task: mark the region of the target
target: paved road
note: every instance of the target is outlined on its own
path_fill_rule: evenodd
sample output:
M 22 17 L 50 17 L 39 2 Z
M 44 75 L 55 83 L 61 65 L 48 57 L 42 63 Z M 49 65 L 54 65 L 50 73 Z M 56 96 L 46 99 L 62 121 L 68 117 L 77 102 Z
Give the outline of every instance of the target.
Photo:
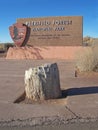
M 21 127 L 23 128 L 19 127 L 6 127 L 0 128 L 0 130 L 98 130 L 98 121 L 95 122 L 91 123 L 93 122 L 86 123 L 88 122 L 84 123 L 73 123 L 75 124 L 71 123 L 73 124 L 62 125 L 56 126 L 58 125 L 54 126 L 48 126 L 34 127 Z
M 74 77 L 75 63 L 74 61 L 62 60 L 12 60 L 0 59 L 0 126 L 4 125 L 5 126 L 9 125 L 14 126 L 19 126 L 30 125 L 34 126 L 35 125 L 50 124 L 54 124 L 59 122 L 61 123 L 65 123 L 72 120 L 79 118 L 83 119 L 85 123 L 86 119 L 97 119 L 98 117 L 98 76 L 89 76 L 81 77 L 81 76 L 76 78 Z M 48 101 L 43 103 L 27 104 L 19 103 L 21 104 L 15 104 L 14 102 L 24 91 L 24 76 L 25 70 L 35 66 L 40 65 L 46 63 L 51 63 L 53 62 L 57 62 L 59 68 L 60 74 L 61 89 L 63 90 L 63 97 L 60 99 Z M 67 98 L 66 95 L 66 91 L 67 93 Z M 91 125 L 93 125 L 92 122 Z M 77 124 L 74 125 L 77 126 Z M 86 125 L 83 126 L 86 127 Z M 63 125 L 62 128 L 63 130 Z

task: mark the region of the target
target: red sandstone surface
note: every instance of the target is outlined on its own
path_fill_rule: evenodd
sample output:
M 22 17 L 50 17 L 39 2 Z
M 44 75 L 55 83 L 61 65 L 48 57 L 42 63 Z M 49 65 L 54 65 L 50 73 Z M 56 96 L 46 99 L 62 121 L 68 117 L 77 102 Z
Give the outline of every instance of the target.
M 52 46 L 44 46 L 40 47 L 36 46 L 30 47 L 26 46 L 24 47 L 10 47 L 7 53 L 6 59 L 75 59 L 75 58 L 79 51 L 83 50 L 84 48 L 85 50 L 85 47 L 79 46 L 54 46 L 56 47 Z

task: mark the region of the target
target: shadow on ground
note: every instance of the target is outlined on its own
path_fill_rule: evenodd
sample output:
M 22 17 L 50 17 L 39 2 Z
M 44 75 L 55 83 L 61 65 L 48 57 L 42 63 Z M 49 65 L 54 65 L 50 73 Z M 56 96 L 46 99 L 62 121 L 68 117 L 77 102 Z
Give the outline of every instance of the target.
M 71 88 L 66 90 L 62 90 L 62 96 L 63 98 L 67 96 L 73 96 L 80 95 L 93 94 L 97 94 L 98 92 L 98 86 L 90 86 L 92 87 L 87 87 L 75 88 Z
M 66 98 L 68 96 L 73 96 L 82 95 L 93 94 L 97 94 L 98 92 L 98 86 L 93 86 L 89 87 L 85 87 L 77 88 L 72 88 L 64 90 L 62 90 L 62 97 L 60 98 Z M 26 95 L 24 91 L 24 93 L 13 102 L 15 103 L 20 103 L 26 99 Z M 29 100 L 26 101 L 29 103 Z

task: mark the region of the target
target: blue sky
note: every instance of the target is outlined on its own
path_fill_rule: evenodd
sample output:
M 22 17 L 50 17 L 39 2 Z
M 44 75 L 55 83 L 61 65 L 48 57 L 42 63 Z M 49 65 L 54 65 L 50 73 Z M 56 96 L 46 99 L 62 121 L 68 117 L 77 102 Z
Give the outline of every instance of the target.
M 9 34 L 9 26 L 16 22 L 16 19 L 19 18 L 37 17 L 54 16 L 83 16 L 83 36 L 85 36 L 98 37 L 98 0 L 0 0 L 0 43 L 3 42 L 12 42 L 11 38 Z

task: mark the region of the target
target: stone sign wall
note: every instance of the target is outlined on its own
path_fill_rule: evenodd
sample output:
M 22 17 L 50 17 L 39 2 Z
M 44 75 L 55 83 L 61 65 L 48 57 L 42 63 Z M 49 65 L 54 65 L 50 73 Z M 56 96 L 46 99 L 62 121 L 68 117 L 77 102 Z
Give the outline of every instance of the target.
M 49 17 L 33 18 L 21 18 L 17 19 L 17 23 L 21 23 L 25 24 L 30 28 L 29 37 L 27 44 L 29 45 L 44 46 L 80 46 L 82 45 L 83 31 L 83 26 L 82 28 L 83 22 L 82 16 L 70 16 L 68 17 Z

